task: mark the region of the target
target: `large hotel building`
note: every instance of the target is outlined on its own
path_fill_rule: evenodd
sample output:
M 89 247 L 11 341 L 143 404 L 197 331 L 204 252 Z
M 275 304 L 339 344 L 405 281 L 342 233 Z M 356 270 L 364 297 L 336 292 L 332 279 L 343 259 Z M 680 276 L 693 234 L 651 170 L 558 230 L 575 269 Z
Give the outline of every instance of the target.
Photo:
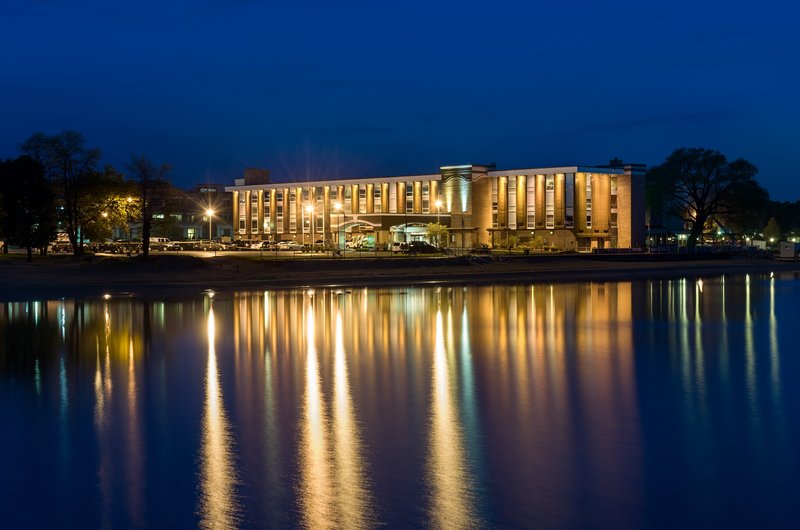
M 225 191 L 233 193 L 233 239 L 311 242 L 385 247 L 393 242 L 427 238 L 427 225 L 438 222 L 447 226 L 450 247 L 471 248 L 481 244 L 497 247 L 521 244 L 537 236 L 542 244 L 566 250 L 587 251 L 598 248 L 642 248 L 645 236 L 644 179 L 645 166 L 613 160 L 607 165 L 496 170 L 493 166 L 477 165 L 442 166 L 437 174 L 315 181 L 271 183 L 267 170 L 249 169 Z

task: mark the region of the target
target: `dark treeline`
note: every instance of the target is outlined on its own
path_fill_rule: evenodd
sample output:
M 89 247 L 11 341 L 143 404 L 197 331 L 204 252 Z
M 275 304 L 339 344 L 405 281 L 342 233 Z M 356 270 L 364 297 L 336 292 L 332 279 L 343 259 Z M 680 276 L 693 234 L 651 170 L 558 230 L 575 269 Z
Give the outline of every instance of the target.
M 701 238 L 722 239 L 735 244 L 747 238 L 777 242 L 783 237 L 800 237 L 800 200 L 793 203 L 772 201 L 767 191 L 756 181 L 757 167 L 742 158 L 730 161 L 719 151 L 701 148 L 681 148 L 676 150 L 661 164 L 650 168 L 646 176 L 647 204 L 651 211 L 651 220 L 656 218 L 668 224 L 670 219 L 679 221 L 689 232 L 687 242 L 688 248 L 694 248 Z
M 53 135 L 35 133 L 21 144 L 19 157 L 0 162 L 0 235 L 5 253 L 9 244 L 27 248 L 29 261 L 35 248 L 46 254 L 47 246 L 61 233 L 67 237 L 75 255 L 83 254 L 85 241 L 102 241 L 111 237 L 115 226 L 121 226 L 132 221 L 142 224 L 142 255 L 147 256 L 149 252 L 149 238 L 153 223 L 153 214 L 158 210 L 165 195 L 162 190 L 169 186 L 169 165 L 156 166 L 142 155 L 131 155 L 131 159 L 122 172 L 110 166 L 98 168 L 101 153 L 99 149 L 86 147 L 84 137 L 76 131 L 63 131 Z

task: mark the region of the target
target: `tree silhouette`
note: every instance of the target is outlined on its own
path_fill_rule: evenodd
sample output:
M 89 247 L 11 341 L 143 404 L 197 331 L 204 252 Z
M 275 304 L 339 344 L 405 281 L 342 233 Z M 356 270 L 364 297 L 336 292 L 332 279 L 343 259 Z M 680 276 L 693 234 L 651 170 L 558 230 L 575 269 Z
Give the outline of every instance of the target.
M 22 156 L 14 160 L 10 160 L 0 163 L 0 187 L 3 215 L 0 222 L 6 242 L 26 248 L 28 261 L 32 260 L 32 248 L 44 248 L 54 239 L 56 234 L 55 203 L 51 189 L 45 177 L 44 169 L 38 162 L 27 156 Z
M 142 252 L 144 257 L 149 256 L 149 241 L 153 224 L 153 216 L 159 208 L 163 207 L 169 184 L 167 177 L 171 167 L 165 164 L 157 167 L 142 155 L 132 155 L 131 160 L 127 166 L 130 173 L 130 177 L 137 191 L 138 210 L 142 227 Z
M 652 188 L 660 191 L 663 198 L 661 207 L 669 213 L 680 216 L 689 227 L 690 232 L 687 242 L 689 248 L 693 250 L 708 220 L 720 220 L 736 214 L 742 209 L 748 209 L 746 190 L 754 190 L 754 185 L 760 188 L 753 178 L 757 171 L 756 167 L 741 158 L 730 162 L 719 151 L 701 148 L 681 148 L 676 150 L 661 164 L 650 169 L 647 175 L 648 182 Z
M 87 190 L 87 181 L 92 177 L 101 152 L 97 149 L 89 149 L 84 146 L 84 137 L 78 132 L 68 130 L 54 135 L 48 135 L 40 132 L 32 135 L 21 146 L 21 151 L 40 163 L 44 169 L 45 175 L 53 187 L 59 207 L 59 218 L 72 246 L 74 255 L 83 254 L 83 239 L 81 235 L 81 201 Z

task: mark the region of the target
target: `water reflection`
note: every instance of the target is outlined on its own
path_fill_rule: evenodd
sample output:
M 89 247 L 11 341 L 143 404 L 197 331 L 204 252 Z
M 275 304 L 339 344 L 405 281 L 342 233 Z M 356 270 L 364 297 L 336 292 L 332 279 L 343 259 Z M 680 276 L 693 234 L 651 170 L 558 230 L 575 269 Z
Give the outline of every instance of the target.
M 305 325 L 306 329 L 305 339 L 307 343 L 305 371 L 305 394 L 300 447 L 301 469 L 300 498 L 304 527 L 309 528 L 335 528 L 334 514 L 335 506 L 334 492 L 332 483 L 333 475 L 329 458 L 327 420 L 319 378 L 318 353 L 315 344 L 315 327 L 313 305 L 313 300 L 306 299 Z
M 475 500 L 471 480 L 472 475 L 468 467 L 462 429 L 460 425 L 456 403 L 458 399 L 454 395 L 451 370 L 448 357 L 452 357 L 445 347 L 443 319 L 440 309 L 436 314 L 432 398 L 430 420 L 430 458 L 428 466 L 429 480 L 431 487 L 431 504 L 429 512 L 434 528 L 478 528 L 480 524 L 474 509 Z
M 361 445 L 358 423 L 356 419 L 351 395 L 344 343 L 344 331 L 341 311 L 337 308 L 335 322 L 335 339 L 333 421 L 333 438 L 335 447 L 334 462 L 339 509 L 340 513 L 336 523 L 338 528 L 367 528 L 371 517 L 371 506 L 369 486 L 364 467 L 364 457 Z
M 787 353 L 800 337 L 791 312 L 800 289 L 797 278 L 753 275 L 638 282 L 259 292 L 154 302 L 133 298 L 0 304 L 0 420 L 17 427 L 14 437 L 0 437 L 0 458 L 11 504 L 39 498 L 54 509 L 10 520 L 8 527 L 54 527 L 66 519 L 87 527 L 305 527 L 309 528 L 434 527 L 690 527 L 761 522 L 774 528 L 791 510 L 798 472 L 797 391 L 788 382 L 800 375 L 799 363 Z
M 215 342 L 216 332 L 213 303 L 209 299 L 209 305 L 207 321 L 208 355 L 202 442 L 200 464 L 201 490 L 200 509 L 201 520 L 199 525 L 203 528 L 237 528 L 239 521 L 240 509 L 235 490 L 237 482 L 237 474 L 234 465 L 234 448 L 228 420 L 226 415 L 218 371 Z
M 319 354 L 315 323 L 319 320 L 316 314 L 315 302 L 327 305 L 328 297 L 315 297 L 312 292 L 305 296 L 306 353 L 304 410 L 300 446 L 301 475 L 300 498 L 304 527 L 309 528 L 367 528 L 373 525 L 368 480 L 366 476 L 363 450 L 351 395 L 344 339 L 344 327 L 340 309 L 329 309 L 336 314 L 334 321 L 333 381 L 332 400 L 327 405 L 320 378 Z M 329 328 L 323 329 L 322 343 L 328 344 Z

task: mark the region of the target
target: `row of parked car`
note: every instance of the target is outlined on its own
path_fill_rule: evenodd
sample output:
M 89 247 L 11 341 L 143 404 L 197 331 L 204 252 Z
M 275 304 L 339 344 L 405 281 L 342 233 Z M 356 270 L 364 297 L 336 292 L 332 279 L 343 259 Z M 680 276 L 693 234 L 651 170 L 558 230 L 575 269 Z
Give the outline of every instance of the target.
M 305 244 L 292 240 L 275 242 L 254 240 L 238 240 L 228 243 L 211 240 L 173 241 L 162 237 L 154 237 L 150 239 L 149 249 L 157 251 L 286 251 L 305 252 L 321 252 L 338 250 L 334 245 L 326 244 L 321 240 L 316 241 L 313 245 Z M 91 243 L 86 245 L 87 251 L 117 254 L 132 253 L 136 254 L 142 251 L 142 245 L 140 241 L 119 240 L 112 242 Z M 392 253 L 413 255 L 438 253 L 443 251 L 424 241 L 411 241 L 409 242 L 397 242 L 390 244 L 389 249 Z M 71 252 L 71 246 L 67 243 L 59 242 L 51 245 L 50 252 Z M 488 248 L 479 250 L 488 253 Z

